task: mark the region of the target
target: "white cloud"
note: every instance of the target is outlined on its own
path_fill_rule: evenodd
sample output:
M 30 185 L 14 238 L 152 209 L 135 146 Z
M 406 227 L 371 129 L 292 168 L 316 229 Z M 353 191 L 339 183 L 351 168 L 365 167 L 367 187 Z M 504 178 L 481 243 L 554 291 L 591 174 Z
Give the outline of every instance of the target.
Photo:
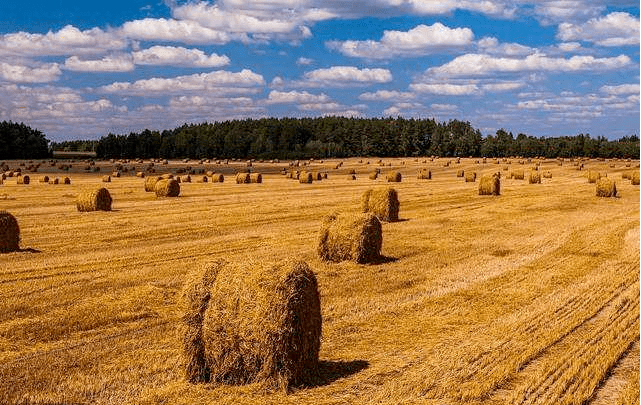
M 433 110 L 448 111 L 456 111 L 460 108 L 456 105 L 450 104 L 441 104 L 435 103 L 430 105 L 430 106 Z
M 50 31 L 46 34 L 35 34 L 24 32 L 11 33 L 0 36 L 0 54 L 26 56 L 51 56 L 62 55 L 97 54 L 113 50 L 120 50 L 126 48 L 128 42 L 116 33 L 111 31 L 104 31 L 98 28 L 82 31 L 70 24 L 55 32 Z
M 577 42 L 563 42 L 565 43 L 561 43 L 558 45 L 558 49 L 564 52 L 572 52 L 576 51 L 581 48 L 581 44 Z
M 109 93 L 138 95 L 142 96 L 150 94 L 169 94 L 189 92 L 214 91 L 220 94 L 256 92 L 258 86 L 263 86 L 265 83 L 262 76 L 247 69 L 245 69 L 240 72 L 235 73 L 226 71 L 214 71 L 209 73 L 205 73 L 169 78 L 155 78 L 139 80 L 133 83 L 127 82 L 117 82 L 110 85 L 101 87 L 101 91 Z
M 536 50 L 530 47 L 515 43 L 499 43 L 498 39 L 493 37 L 485 37 L 477 42 L 477 46 L 483 53 L 487 54 L 511 56 L 519 56 L 528 55 L 534 53 Z
M 508 81 L 510 82 L 504 82 L 488 83 L 481 86 L 484 91 L 493 92 L 501 92 L 510 91 L 514 90 L 519 89 L 525 86 L 525 82 Z
M 65 69 L 73 71 L 86 72 L 126 72 L 134 70 L 134 64 L 130 55 L 114 55 L 110 56 L 106 56 L 99 60 L 81 60 L 76 55 L 66 59 L 64 66 Z
M 447 51 L 455 47 L 464 47 L 471 44 L 474 37 L 473 32 L 468 28 L 450 28 L 438 23 L 429 26 L 420 25 L 408 31 L 385 31 L 379 43 L 373 40 L 359 41 L 331 41 L 326 44 L 330 49 L 334 49 L 348 56 L 372 59 L 387 59 L 395 56 L 414 57 L 441 51 Z
M 536 16 L 540 19 L 543 24 L 547 25 L 561 22 L 586 20 L 599 14 L 606 8 L 603 4 L 598 4 L 598 1 L 574 0 L 543 0 L 535 3 L 534 11 Z
M 226 32 L 204 27 L 196 22 L 187 20 L 179 20 L 159 18 L 148 18 L 144 19 L 131 21 L 124 23 L 120 31 L 124 35 L 129 38 L 139 40 L 158 41 L 179 42 L 187 44 L 216 44 L 220 45 L 225 44 L 233 40 L 242 40 L 247 38 L 242 36 L 230 34 Z
M 553 71 L 558 72 L 593 71 L 599 71 L 615 69 L 627 66 L 631 63 L 630 58 L 624 54 L 616 57 L 602 58 L 596 58 L 592 56 L 574 56 L 568 59 L 560 58 L 552 58 L 542 54 L 533 54 L 522 59 L 514 58 L 499 58 L 484 54 L 467 54 L 458 57 L 450 62 L 438 67 L 428 69 L 428 74 L 450 76 L 483 75 L 499 72 Z
M 611 86 L 610 85 L 602 86 L 600 89 L 601 92 L 608 94 L 615 95 L 634 94 L 639 95 L 640 91 L 640 85 L 637 83 L 629 83 L 631 84 L 626 84 Z
M 314 62 L 313 59 L 302 57 L 301 57 L 297 59 L 297 65 L 309 65 L 313 63 Z
M 317 95 L 311 94 L 305 91 L 301 92 L 297 91 L 284 92 L 273 90 L 268 95 L 267 103 L 271 104 L 288 103 L 306 104 L 317 103 L 326 103 L 329 101 L 329 97 L 324 94 Z
M 359 100 L 372 101 L 388 101 L 411 100 L 416 98 L 415 94 L 410 92 L 406 92 L 383 90 L 379 90 L 373 93 L 369 92 L 359 95 Z
M 62 73 L 58 63 L 43 64 L 36 67 L 30 67 L 22 65 L 16 65 L 3 62 L 0 62 L 0 79 L 10 82 L 21 83 L 43 83 L 56 81 Z
M 564 41 L 570 41 L 575 40 L 592 42 L 601 46 L 611 46 L 634 45 L 639 44 L 639 19 L 625 12 L 614 12 L 602 17 L 591 19 L 584 24 L 578 25 L 570 23 L 563 23 L 559 25 L 557 37 Z
M 132 53 L 134 63 L 138 65 L 165 65 L 191 67 L 219 67 L 228 65 L 230 61 L 226 55 L 220 56 L 214 53 L 207 55 L 200 49 L 188 49 L 183 47 L 161 46 L 156 45 L 141 51 L 137 51 Z
M 350 66 L 335 66 L 330 68 L 320 69 L 315 70 L 305 73 L 306 83 L 311 85 L 334 86 L 355 85 L 377 83 L 386 83 L 392 81 L 392 74 L 388 69 L 374 68 L 366 68 L 360 69 Z
M 421 93 L 425 93 L 456 96 L 461 95 L 476 95 L 481 93 L 477 84 L 462 84 L 440 83 L 413 83 L 409 86 L 411 90 Z

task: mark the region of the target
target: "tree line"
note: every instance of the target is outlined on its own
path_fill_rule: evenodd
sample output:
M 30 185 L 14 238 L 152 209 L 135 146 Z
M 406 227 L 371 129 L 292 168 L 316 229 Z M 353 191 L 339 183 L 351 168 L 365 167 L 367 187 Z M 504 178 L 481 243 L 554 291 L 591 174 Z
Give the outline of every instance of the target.
M 33 129 L 22 123 L 18 124 L 10 121 L 4 121 L 0 123 L 0 160 L 17 159 L 34 159 L 45 158 L 50 155 L 48 144 L 49 142 L 41 131 Z
M 50 144 L 48 150 L 95 151 L 98 158 L 247 158 L 282 159 L 346 157 L 357 156 L 403 157 L 436 155 L 446 157 L 464 156 L 489 157 L 522 156 L 568 157 L 639 158 L 639 138 L 635 134 L 612 141 L 604 137 L 593 138 L 588 134 L 558 137 L 536 137 L 520 133 L 515 136 L 503 128 L 485 137 L 468 122 L 456 120 L 440 123 L 431 119 L 319 117 L 321 118 L 269 118 L 237 120 L 211 123 L 187 124 L 171 130 L 157 131 L 146 130 L 118 135 L 111 133 L 96 140 L 77 140 Z M 19 131 L 10 129 L 15 127 L 26 128 L 28 134 L 37 134 L 44 142 L 48 142 L 40 132 L 19 124 L 8 122 L 0 126 L 0 155 L 1 159 L 42 157 L 31 148 L 42 143 L 33 138 L 34 145 L 22 135 L 17 142 Z

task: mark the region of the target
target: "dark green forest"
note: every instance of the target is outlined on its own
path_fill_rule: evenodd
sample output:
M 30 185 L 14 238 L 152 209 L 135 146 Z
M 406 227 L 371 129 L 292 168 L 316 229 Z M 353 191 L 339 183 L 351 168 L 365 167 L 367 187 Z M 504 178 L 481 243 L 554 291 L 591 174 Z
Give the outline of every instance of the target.
M 22 124 L 3 122 L 0 128 L 0 159 L 37 158 L 54 150 L 81 151 L 95 151 L 98 158 L 278 158 L 284 159 L 365 156 L 393 157 L 429 156 L 433 155 L 447 157 L 459 156 L 490 157 L 518 156 L 573 157 L 578 156 L 612 158 L 639 158 L 640 145 L 638 136 L 634 135 L 611 141 L 606 138 L 581 134 L 561 137 L 536 137 L 520 133 L 516 135 L 503 129 L 485 137 L 468 122 L 453 120 L 442 124 L 431 119 L 320 117 L 322 118 L 274 118 L 252 119 L 196 124 L 186 124 L 177 128 L 160 132 L 147 130 L 120 135 L 110 134 L 97 140 L 81 140 L 47 144 L 43 134 Z

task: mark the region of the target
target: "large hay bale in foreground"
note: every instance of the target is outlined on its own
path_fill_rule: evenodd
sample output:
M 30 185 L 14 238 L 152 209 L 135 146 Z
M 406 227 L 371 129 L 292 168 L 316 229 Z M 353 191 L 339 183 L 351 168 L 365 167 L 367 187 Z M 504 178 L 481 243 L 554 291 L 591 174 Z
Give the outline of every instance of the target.
M 79 193 L 76 199 L 76 206 L 78 211 L 82 212 L 99 211 L 97 210 L 106 211 L 111 211 L 112 198 L 109 192 L 106 188 L 100 188 L 93 190 L 87 190 Z
M 250 173 L 247 173 L 241 172 L 236 174 L 236 183 L 239 184 L 249 184 L 251 181 Z
M 250 183 L 262 183 L 262 174 L 260 173 L 251 173 L 250 176 Z
M 596 183 L 596 197 L 616 197 L 617 192 L 616 185 L 614 181 L 606 177 L 599 179 Z
M 536 171 L 531 171 L 528 179 L 529 184 L 541 184 L 541 176 L 540 172 Z
M 317 252 L 321 260 L 337 262 L 351 259 L 357 263 L 373 263 L 379 258 L 382 245 L 382 228 L 380 220 L 372 212 L 354 215 L 342 214 L 335 214 L 327 216 L 323 221 L 320 230 Z
M 155 185 L 158 181 L 162 179 L 162 177 L 160 176 L 150 176 L 145 178 L 144 183 L 144 188 L 145 192 L 155 192 Z
M 387 183 L 388 182 L 401 182 L 402 180 L 402 176 L 400 172 L 389 172 L 386 176 Z
M 390 187 L 385 188 L 369 189 L 364 192 L 361 198 L 361 208 L 364 213 L 370 212 L 376 215 L 381 221 L 391 222 L 398 221 L 398 216 L 400 203 L 399 203 L 397 191 Z
M 219 259 L 191 274 L 185 285 L 182 295 L 183 317 L 183 351 L 187 381 L 235 384 L 253 383 L 257 382 L 268 388 L 281 388 L 286 390 L 291 386 L 311 381 L 316 377 L 322 325 L 320 298 L 316 276 L 306 263 L 289 260 L 273 264 L 261 262 L 246 262 L 234 264 Z
M 497 176 L 491 175 L 485 175 L 481 177 L 479 184 L 479 195 L 493 195 L 497 196 L 500 195 L 500 180 Z
M 0 253 L 7 253 L 19 250 L 20 232 L 18 223 L 15 217 L 7 211 L 0 210 Z
M 155 183 L 154 188 L 155 193 L 157 197 L 178 197 L 180 193 L 180 186 L 179 182 L 175 179 L 161 179 Z

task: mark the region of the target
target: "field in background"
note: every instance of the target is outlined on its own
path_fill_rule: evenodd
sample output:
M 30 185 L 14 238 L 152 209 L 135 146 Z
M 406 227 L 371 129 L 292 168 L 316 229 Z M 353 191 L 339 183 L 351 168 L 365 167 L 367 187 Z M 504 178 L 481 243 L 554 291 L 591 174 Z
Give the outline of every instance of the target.
M 311 163 L 311 170 L 327 171 L 329 179 L 304 185 L 278 174 L 288 163 L 255 163 L 251 170 L 263 173 L 263 183 L 238 185 L 228 175 L 223 183 L 182 183 L 180 197 L 159 199 L 143 190 L 143 179 L 127 175 L 102 184 L 101 176 L 111 172 L 112 163 L 100 162 L 101 173 L 86 174 L 79 162 L 68 172 L 43 165 L 27 185 L 17 185 L 12 177 L 0 185 L 0 208 L 10 211 L 20 222 L 23 252 L 0 255 L 0 403 L 69 404 L 313 403 L 318 404 L 377 403 L 478 404 L 635 404 L 639 399 L 639 188 L 620 176 L 631 169 L 622 162 L 587 161 L 582 172 L 566 160 L 560 167 L 554 159 L 541 162 L 541 171 L 552 171 L 552 178 L 536 184 L 506 178 L 511 169 L 528 169 L 535 164 L 479 163 L 467 158 L 443 168 L 445 160 L 383 159 L 385 167 L 368 158 L 342 160 L 344 165 L 335 170 L 338 160 Z M 292 256 L 305 260 L 317 274 L 321 296 L 323 328 L 319 382 L 291 393 L 263 392 L 256 386 L 196 386 L 184 382 L 180 353 L 178 298 L 186 273 L 212 259 L 273 261 Z M 381 265 L 323 264 L 315 254 L 317 232 L 323 215 L 336 211 L 358 211 L 361 193 L 372 186 L 391 185 L 398 190 L 401 222 L 383 224 L 383 254 L 390 259 Z M 74 196 L 85 187 L 107 186 L 114 200 L 112 212 L 77 213 Z M 481 174 L 501 171 L 501 197 L 477 196 L 478 181 L 470 184 L 455 175 L 460 168 Z M 616 180 L 620 198 L 598 198 L 584 175 L 594 169 Z M 172 162 L 156 166 L 159 171 L 191 166 L 231 174 L 247 165 L 237 162 L 224 165 Z M 369 180 L 366 175 L 375 168 L 402 171 L 402 183 Z M 72 185 L 39 184 L 42 175 L 71 177 Z M 417 180 L 416 171 L 423 166 L 432 170 L 433 180 Z M 357 180 L 346 180 L 350 170 L 355 169 Z

